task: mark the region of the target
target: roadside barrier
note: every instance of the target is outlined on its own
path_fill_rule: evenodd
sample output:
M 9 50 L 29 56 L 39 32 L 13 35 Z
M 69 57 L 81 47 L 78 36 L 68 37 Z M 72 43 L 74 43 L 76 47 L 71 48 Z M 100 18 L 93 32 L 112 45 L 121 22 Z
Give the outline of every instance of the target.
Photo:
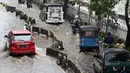
M 10 6 L 7 5 L 6 7 L 6 11 L 16 12 L 14 11 L 16 11 L 16 7 Z
M 56 63 L 60 66 L 65 69 L 71 69 L 71 70 L 75 72 L 73 73 L 81 73 L 81 72 L 73 62 L 67 58 L 67 54 L 63 53 L 60 51 L 53 48 L 46 48 L 46 55 L 48 55 L 56 58 L 57 59 Z

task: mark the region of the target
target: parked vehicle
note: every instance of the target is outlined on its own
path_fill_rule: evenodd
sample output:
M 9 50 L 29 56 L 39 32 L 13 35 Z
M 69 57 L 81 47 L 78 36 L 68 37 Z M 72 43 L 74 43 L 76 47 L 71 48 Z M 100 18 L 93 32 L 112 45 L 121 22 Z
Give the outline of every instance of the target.
M 35 54 L 35 45 L 34 38 L 31 33 L 32 32 L 30 32 L 26 30 L 18 30 L 14 31 L 9 32 L 9 34 L 4 36 L 7 38 L 6 46 L 5 44 L 6 50 L 9 50 L 10 55 L 15 54 Z
M 107 48 L 109 49 L 104 49 L 99 51 L 96 56 L 95 54 L 94 56 L 95 60 L 94 58 L 94 64 L 93 65 L 95 73 L 130 73 L 130 52 L 124 49 L 116 48 Z
M 79 48 L 80 46 L 80 51 L 87 50 L 93 50 L 93 49 L 97 51 L 99 50 L 99 43 L 98 32 L 98 28 L 93 26 L 89 26 L 88 25 L 84 26 L 81 26 L 80 29 L 80 34 L 79 32 L 80 38 L 80 43 Z
M 41 5 L 40 8 L 41 9 L 40 18 L 41 20 L 46 22 L 47 23 L 63 23 L 64 22 L 63 15 L 64 11 L 63 13 L 63 8 L 61 4 L 43 4 L 45 5 Z

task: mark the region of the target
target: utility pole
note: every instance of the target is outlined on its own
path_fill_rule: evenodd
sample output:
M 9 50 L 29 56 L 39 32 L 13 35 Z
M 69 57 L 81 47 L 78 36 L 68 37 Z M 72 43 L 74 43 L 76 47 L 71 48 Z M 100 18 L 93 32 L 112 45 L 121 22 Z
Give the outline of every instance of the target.
M 63 9 L 64 13 L 64 19 L 66 17 L 68 4 L 68 0 L 64 0 L 64 5 Z

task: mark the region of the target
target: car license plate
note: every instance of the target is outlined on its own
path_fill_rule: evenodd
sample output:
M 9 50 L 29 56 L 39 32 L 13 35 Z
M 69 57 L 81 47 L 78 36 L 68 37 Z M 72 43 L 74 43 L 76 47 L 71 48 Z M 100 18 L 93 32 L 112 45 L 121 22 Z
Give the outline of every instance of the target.
M 19 45 L 19 48 L 26 48 L 28 46 L 26 45 Z

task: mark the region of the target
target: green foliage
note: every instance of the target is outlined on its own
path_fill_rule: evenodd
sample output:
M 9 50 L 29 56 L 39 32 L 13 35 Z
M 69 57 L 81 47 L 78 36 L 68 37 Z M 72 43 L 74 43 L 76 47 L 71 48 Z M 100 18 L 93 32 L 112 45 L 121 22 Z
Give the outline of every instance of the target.
M 102 32 L 101 32 L 99 35 L 100 42 L 101 40 L 102 42 L 104 37 L 105 39 L 106 33 Z
M 130 47 L 126 47 L 128 48 L 124 48 L 129 51 L 130 51 Z
M 78 4 L 82 6 L 88 6 L 88 3 L 84 2 L 80 0 L 73 0 L 73 2 Z
M 88 4 L 88 8 L 93 11 L 95 11 L 95 13 L 98 17 L 99 20 L 102 19 L 102 18 L 108 16 L 106 15 L 110 15 L 114 13 L 115 12 L 111 10 L 115 7 L 114 6 L 119 2 L 115 0 L 90 0 L 90 3 Z

